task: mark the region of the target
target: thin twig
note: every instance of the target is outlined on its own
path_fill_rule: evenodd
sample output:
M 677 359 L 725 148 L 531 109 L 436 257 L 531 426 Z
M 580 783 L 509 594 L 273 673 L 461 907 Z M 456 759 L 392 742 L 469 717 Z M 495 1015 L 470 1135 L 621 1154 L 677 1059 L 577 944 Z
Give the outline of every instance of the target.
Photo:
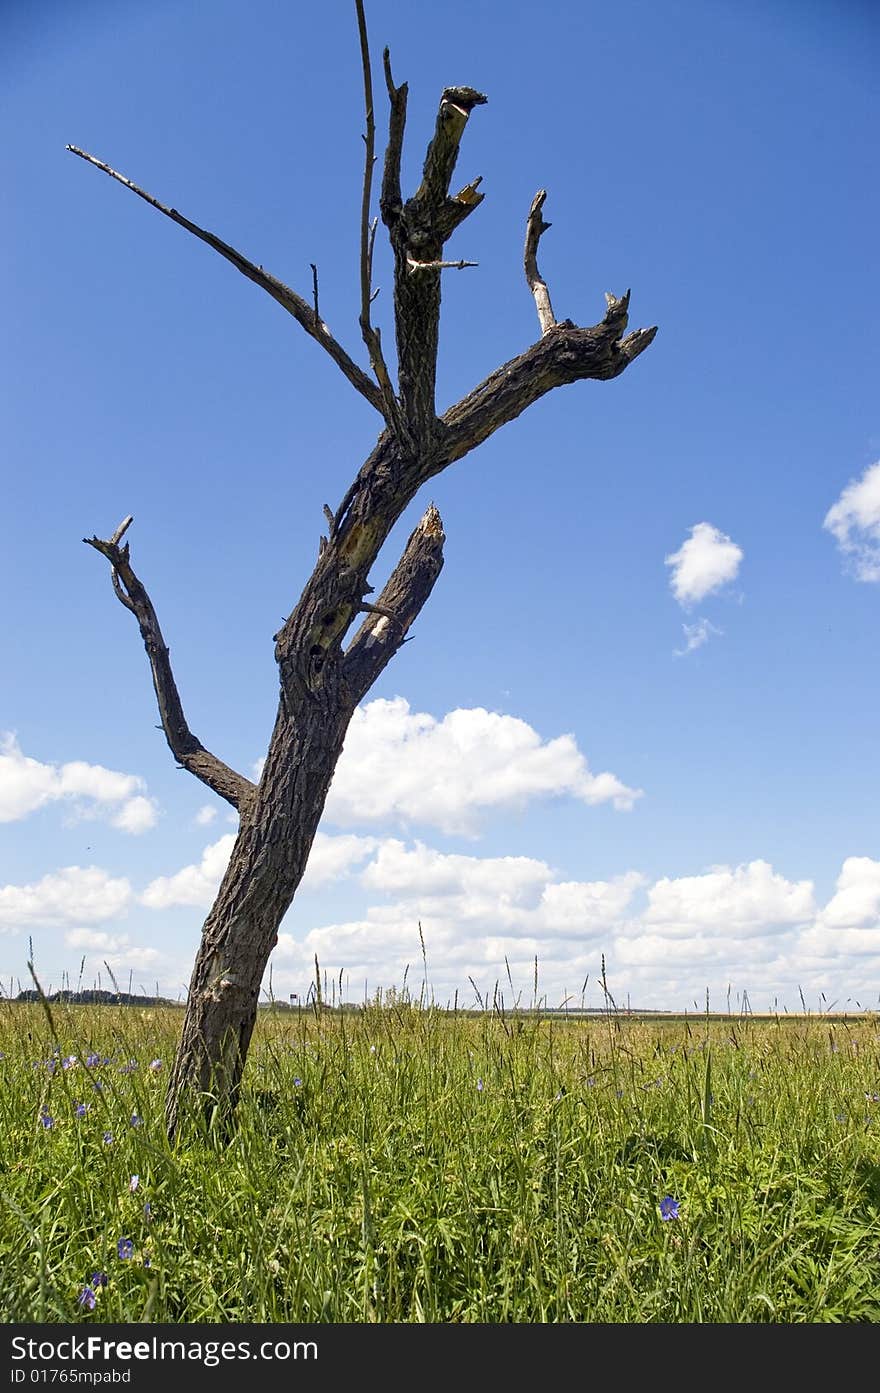
M 156 198 L 102 161 L 73 145 L 67 145 L 67 149 L 120 183 L 174 222 L 214 249 L 246 277 L 263 289 L 292 316 L 329 355 L 352 385 L 384 416 L 386 410 L 382 394 L 366 373 L 353 361 L 323 323 L 316 320 L 312 307 L 291 288 L 247 259 L 235 249 L 214 235 L 190 221 L 174 209 L 161 204 Z
M 312 271 L 313 287 L 313 300 L 315 321 L 316 325 L 320 324 L 318 289 L 318 275 L 316 263 L 309 263 Z
M 372 302 L 371 285 L 372 261 L 376 225 L 370 218 L 373 167 L 375 163 L 375 127 L 371 67 L 363 0 L 355 0 L 362 63 L 365 109 L 365 163 L 362 193 L 360 243 L 360 280 L 361 298 L 360 325 L 362 334 L 383 399 L 383 412 L 390 430 L 399 426 L 399 416 L 396 399 L 382 351 L 380 333 L 371 325 L 370 308 Z
M 425 262 L 418 261 L 410 257 L 407 261 L 408 273 L 412 274 L 416 272 L 441 270 L 446 269 L 464 269 L 470 267 L 476 267 L 480 264 L 474 261 L 460 260 L 455 261 L 443 260 L 436 260 Z

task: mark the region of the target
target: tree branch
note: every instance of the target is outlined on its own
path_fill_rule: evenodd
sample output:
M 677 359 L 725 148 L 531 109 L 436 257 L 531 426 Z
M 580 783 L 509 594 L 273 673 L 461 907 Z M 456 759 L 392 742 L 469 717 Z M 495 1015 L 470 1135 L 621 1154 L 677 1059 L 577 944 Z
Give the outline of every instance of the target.
M 534 197 L 528 214 L 524 254 L 524 266 L 527 282 L 535 300 L 541 333 L 545 334 L 556 323 L 547 286 L 540 274 L 537 263 L 537 251 L 541 235 L 552 225 L 543 220 L 542 211 L 546 196 L 546 190 L 541 189 Z
M 380 210 L 383 222 L 389 229 L 401 214 L 402 200 L 400 181 L 402 152 L 406 118 L 408 87 L 405 82 L 396 88 L 392 77 L 389 48 L 383 50 L 383 67 L 390 104 L 388 145 L 386 151 L 380 200 Z
M 375 127 L 371 67 L 363 0 L 356 0 L 356 6 L 362 67 L 365 108 L 365 165 L 362 192 L 360 243 L 360 273 L 361 307 L 359 320 L 363 339 L 368 351 L 371 365 L 382 395 L 384 417 L 390 430 L 401 431 L 398 405 L 382 350 L 380 331 L 372 326 L 370 314 L 372 299 L 372 259 L 375 222 L 371 227 L 370 214 L 373 166 L 375 162 Z
M 422 181 L 415 195 L 400 208 L 399 177 L 399 150 L 392 151 L 390 137 L 382 208 L 395 258 L 395 328 L 398 358 L 399 398 L 406 431 L 418 450 L 425 450 L 436 432 L 435 389 L 441 291 L 440 276 L 444 244 L 455 228 L 483 198 L 476 191 L 479 179 L 466 186 L 454 199 L 449 199 L 449 186 L 456 163 L 460 142 L 472 108 L 487 101 L 484 95 L 468 87 L 446 88 L 441 97 L 434 134 L 426 152 Z M 392 133 L 394 124 L 396 98 L 392 94 Z M 419 267 L 419 274 L 411 274 L 413 264 Z
M 462 457 L 552 389 L 584 379 L 609 380 L 618 376 L 653 342 L 658 327 L 637 330 L 622 338 L 628 318 L 629 291 L 622 297 L 606 296 L 609 305 L 601 324 L 584 329 L 567 320 L 551 326 L 536 344 L 492 373 L 480 385 L 446 412 L 441 421 L 446 428 L 434 461 L 430 461 L 422 476 L 422 483 L 452 462 Z
M 442 569 L 444 533 L 439 511 L 431 504 L 408 540 L 403 553 L 375 605 L 363 604 L 359 607 L 367 611 L 368 617 L 355 635 L 343 658 L 343 675 L 355 699 L 360 701 L 405 641 L 407 633 L 427 600 Z
M 168 745 L 177 762 L 241 812 L 256 790 L 256 786 L 224 763 L 206 749 L 188 727 L 171 668 L 168 649 L 165 644 L 154 608 L 147 592 L 130 565 L 128 542 L 120 547 L 119 542 L 133 520 L 130 515 L 120 525 L 108 541 L 93 536 L 82 540 L 103 554 L 110 562 L 113 587 L 119 601 L 136 616 L 149 660 L 163 729 Z
M 73 145 L 67 145 L 67 149 L 129 189 L 164 215 L 214 249 L 247 278 L 262 288 L 293 317 L 309 335 L 327 352 L 351 384 L 380 414 L 385 415 L 385 405 L 381 391 L 350 357 L 332 335 L 326 325 L 318 319 L 313 308 L 291 288 L 248 260 L 240 253 L 211 233 L 199 227 L 172 208 L 166 207 L 150 194 L 102 161 Z

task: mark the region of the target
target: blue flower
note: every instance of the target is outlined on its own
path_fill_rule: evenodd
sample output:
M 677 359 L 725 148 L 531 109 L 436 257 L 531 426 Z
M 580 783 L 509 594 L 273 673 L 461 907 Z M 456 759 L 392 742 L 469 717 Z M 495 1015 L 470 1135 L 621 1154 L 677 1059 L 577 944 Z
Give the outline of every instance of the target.
M 100 1065 L 101 1059 L 99 1055 L 95 1052 L 91 1052 L 86 1056 L 85 1065 L 90 1068 Z
M 118 1257 L 123 1260 L 128 1260 L 133 1257 L 134 1247 L 134 1243 L 132 1239 L 127 1237 L 118 1239 L 117 1248 Z
M 51 1129 L 54 1125 L 55 1120 L 44 1107 L 40 1114 L 40 1121 L 44 1129 Z
M 108 1130 L 103 1133 L 103 1142 L 106 1146 L 112 1144 L 113 1140 L 113 1132 Z
M 73 1054 L 62 1059 L 62 1068 L 65 1070 L 75 1067 L 77 1062 L 77 1057 Z
M 107 1274 L 102 1271 L 97 1271 L 92 1274 L 89 1285 L 94 1289 L 102 1286 L 106 1286 L 108 1282 Z
M 145 1202 L 143 1212 L 144 1212 L 144 1216 L 148 1221 L 152 1219 L 152 1212 L 151 1205 L 149 1201 Z
M 88 1106 L 81 1102 L 75 1103 L 75 1115 L 79 1118 L 85 1117 L 88 1110 Z
M 661 1199 L 659 1204 L 661 1220 L 667 1221 L 679 1218 L 680 1202 L 671 1196 L 667 1195 Z
M 78 1301 L 79 1305 L 93 1311 L 96 1304 L 96 1293 L 90 1285 L 86 1285 L 79 1294 Z
M 130 1121 L 130 1126 L 134 1128 L 142 1125 L 142 1118 L 136 1113 L 132 1113 Z
M 484 1088 L 483 1080 L 478 1077 L 476 1085 L 477 1091 L 482 1092 Z
M 302 1078 L 298 1076 L 294 1078 L 293 1083 L 294 1087 L 302 1087 Z
M 154 1058 L 151 1062 L 149 1066 L 150 1070 L 155 1073 L 162 1069 L 162 1060 L 158 1058 Z
M 129 1187 L 129 1192 L 133 1193 L 139 1188 L 139 1175 L 133 1173 L 130 1178 Z

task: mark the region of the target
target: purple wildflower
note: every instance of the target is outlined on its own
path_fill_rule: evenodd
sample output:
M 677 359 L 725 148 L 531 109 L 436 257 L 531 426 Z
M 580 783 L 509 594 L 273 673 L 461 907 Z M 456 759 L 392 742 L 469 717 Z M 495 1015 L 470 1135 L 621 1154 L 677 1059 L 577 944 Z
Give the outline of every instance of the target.
M 113 1132 L 108 1130 L 103 1133 L 103 1142 L 106 1146 L 112 1144 L 113 1140 Z
M 106 1286 L 108 1282 L 107 1274 L 102 1271 L 97 1271 L 92 1274 L 89 1285 L 94 1289 L 102 1286 Z
M 149 1201 L 145 1202 L 143 1212 L 144 1212 L 144 1216 L 148 1221 L 152 1219 L 152 1210 L 151 1205 Z
M 661 1199 L 659 1206 L 661 1220 L 667 1221 L 679 1218 L 680 1202 L 671 1196 L 667 1195 Z
M 139 1175 L 135 1174 L 130 1176 L 129 1188 L 129 1192 L 133 1193 L 139 1188 Z
M 482 1092 L 484 1088 L 483 1080 L 480 1078 L 477 1079 L 476 1087 L 478 1092 Z
M 51 1129 L 54 1125 L 55 1120 L 44 1107 L 40 1114 L 40 1121 L 44 1129 Z
M 75 1103 L 75 1114 L 78 1118 L 82 1118 L 86 1116 L 89 1106 L 81 1102 Z
M 134 1128 L 140 1126 L 142 1123 L 142 1119 L 136 1112 L 131 1115 L 130 1126 Z
M 86 1285 L 79 1294 L 78 1301 L 79 1305 L 93 1311 L 96 1304 L 96 1293 L 90 1285 Z
M 154 1058 L 151 1062 L 149 1066 L 150 1070 L 155 1073 L 162 1069 L 162 1060 L 158 1058 Z
M 117 1248 L 118 1257 L 122 1260 L 128 1260 L 133 1257 L 134 1247 L 134 1243 L 132 1239 L 126 1237 L 118 1239 Z
M 76 1066 L 77 1062 L 77 1057 L 74 1055 L 69 1055 L 61 1060 L 63 1070 L 67 1070 Z
M 101 1062 L 100 1056 L 96 1052 L 91 1052 L 86 1056 L 85 1063 L 86 1067 L 91 1068 L 98 1066 Z
M 302 1078 L 298 1076 L 294 1078 L 293 1083 L 294 1087 L 302 1087 Z

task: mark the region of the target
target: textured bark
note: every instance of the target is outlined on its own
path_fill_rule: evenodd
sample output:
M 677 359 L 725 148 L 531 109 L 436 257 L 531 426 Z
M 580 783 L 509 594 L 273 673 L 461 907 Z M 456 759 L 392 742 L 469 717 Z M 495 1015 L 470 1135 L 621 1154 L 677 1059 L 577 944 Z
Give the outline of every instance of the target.
M 277 942 L 278 927 L 301 880 L 354 706 L 341 691 L 338 677 L 326 684 L 321 699 L 300 705 L 295 723 L 280 709 L 256 798 L 242 821 L 225 876 L 205 925 L 190 984 L 186 1015 L 166 1101 L 166 1124 L 170 1136 L 177 1134 L 182 1104 L 194 1097 L 201 1099 L 208 1112 L 217 1106 L 226 1125 L 238 1101 L 242 1072 L 257 1014 L 260 985 L 270 953 Z
M 349 381 L 383 415 L 386 427 L 335 512 L 325 505 L 327 533 L 320 538 L 318 560 L 296 605 L 274 638 L 280 688 L 279 708 L 262 776 L 257 787 L 202 747 L 187 725 L 155 610 L 121 540 L 132 519 L 126 519 L 109 540 L 84 539 L 108 559 L 116 597 L 137 619 L 150 663 L 165 736 L 178 762 L 239 809 L 240 827 L 228 868 L 207 919 L 192 976 L 182 1037 L 169 1085 L 166 1110 L 169 1135 L 178 1134 L 189 1098 L 230 1119 L 237 1101 L 265 967 L 303 874 L 352 713 L 405 639 L 433 588 L 443 563 L 443 529 L 438 511 L 430 504 L 376 602 L 368 601 L 370 571 L 393 526 L 424 483 L 467 454 L 547 392 L 582 379 L 615 379 L 652 341 L 657 329 L 638 330 L 625 337 L 630 297 L 606 295 L 607 313 L 593 328 L 555 320 L 546 283 L 536 267 L 545 192 L 539 190 L 528 214 L 524 262 L 537 310 L 543 336 L 438 417 L 435 396 L 442 268 L 474 264 L 443 259 L 444 244 L 483 199 L 476 178 L 451 197 L 449 190 L 467 120 L 487 98 L 468 86 L 444 89 L 418 190 L 404 201 L 400 176 L 408 89 L 393 82 L 387 49 L 383 61 L 391 114 L 379 204 L 394 255 L 394 321 L 398 358 L 396 392 L 382 356 L 379 334 L 370 322 L 373 222 L 369 222 L 374 130 L 370 68 L 361 0 L 356 0 L 364 71 L 366 150 L 360 238 L 361 327 L 376 383 L 347 356 L 319 318 L 314 266 L 314 307 L 228 246 L 79 148 L 69 147 L 205 242 L 276 299 L 331 356 Z

